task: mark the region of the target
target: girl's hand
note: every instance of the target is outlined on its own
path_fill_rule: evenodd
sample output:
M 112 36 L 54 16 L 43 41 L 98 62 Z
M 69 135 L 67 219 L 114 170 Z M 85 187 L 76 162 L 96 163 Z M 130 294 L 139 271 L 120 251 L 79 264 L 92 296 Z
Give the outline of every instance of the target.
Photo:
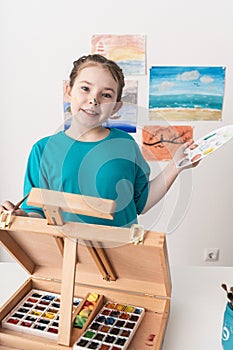
M 15 205 L 11 202 L 10 201 L 6 201 L 1 205 L 0 206 L 0 212 L 3 211 L 12 211 L 12 214 L 16 216 L 28 216 L 27 212 L 26 212 L 23 210 L 19 208 L 15 210 L 14 209 Z
M 173 162 L 174 160 L 175 164 L 179 164 L 181 160 L 185 158 L 190 150 L 192 150 L 198 146 L 194 143 L 193 139 L 190 139 L 190 140 L 180 146 L 177 150 L 173 158 Z M 199 164 L 200 161 L 196 161 L 195 163 L 190 164 L 190 161 L 189 163 L 186 167 L 180 168 L 180 170 L 187 169 L 195 167 Z

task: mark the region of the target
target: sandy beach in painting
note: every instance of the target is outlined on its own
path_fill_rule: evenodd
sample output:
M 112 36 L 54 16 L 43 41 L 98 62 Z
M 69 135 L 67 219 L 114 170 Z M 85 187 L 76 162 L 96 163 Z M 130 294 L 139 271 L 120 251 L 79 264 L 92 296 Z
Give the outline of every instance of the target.
M 191 109 L 181 108 L 170 108 L 166 109 L 160 108 L 149 109 L 149 116 L 150 120 L 161 120 L 186 121 L 204 120 L 209 121 L 217 121 L 221 120 L 221 110 L 208 109 L 196 108 Z

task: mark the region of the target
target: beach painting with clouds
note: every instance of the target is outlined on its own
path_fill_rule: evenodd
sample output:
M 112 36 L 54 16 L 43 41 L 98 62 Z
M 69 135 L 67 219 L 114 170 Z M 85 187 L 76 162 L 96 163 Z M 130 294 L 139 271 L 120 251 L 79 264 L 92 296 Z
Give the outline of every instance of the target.
M 218 121 L 222 119 L 222 112 L 225 81 L 225 67 L 216 66 L 212 67 L 196 66 L 153 66 L 150 68 L 149 107 L 149 116 L 151 120 L 163 119 L 170 120 L 201 120 Z
M 93 35 L 91 39 L 91 50 L 92 54 L 100 54 L 106 57 L 111 60 L 115 61 L 122 69 L 125 76 L 130 75 L 146 75 L 146 40 L 145 35 L 121 35 L 101 34 L 99 35 Z

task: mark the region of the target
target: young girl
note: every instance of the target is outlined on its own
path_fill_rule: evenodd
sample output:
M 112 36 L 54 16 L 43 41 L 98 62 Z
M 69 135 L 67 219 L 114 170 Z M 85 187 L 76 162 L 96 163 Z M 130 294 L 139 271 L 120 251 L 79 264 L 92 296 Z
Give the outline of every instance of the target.
M 28 193 L 32 187 L 37 187 L 66 192 L 111 199 L 116 201 L 116 209 L 113 220 L 101 219 L 75 214 L 63 213 L 64 220 L 126 227 L 130 227 L 133 223 L 137 223 L 137 216 L 148 211 L 153 206 L 165 195 L 179 173 L 174 161 L 170 162 L 161 174 L 149 182 L 150 169 L 143 157 L 137 143 L 128 133 L 115 129 L 103 128 L 103 123 L 120 109 L 122 105 L 121 97 L 124 84 L 124 77 L 120 68 L 116 63 L 96 54 L 82 57 L 75 61 L 70 76 L 69 83 L 66 88 L 66 94 L 71 106 L 72 121 L 70 128 L 39 140 L 32 148 L 28 161 L 24 184 L 24 194 Z M 14 211 L 14 215 L 23 215 L 43 217 L 43 211 L 39 208 L 31 207 L 24 203 L 20 209 Z M 184 151 L 192 142 L 181 145 L 176 155 L 178 159 L 183 157 Z M 13 209 L 13 204 L 7 200 L 0 209 Z

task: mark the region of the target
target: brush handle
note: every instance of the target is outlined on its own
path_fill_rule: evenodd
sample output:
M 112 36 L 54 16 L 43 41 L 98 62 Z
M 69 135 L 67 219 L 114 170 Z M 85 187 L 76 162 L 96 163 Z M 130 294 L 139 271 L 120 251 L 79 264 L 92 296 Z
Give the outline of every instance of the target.
M 26 199 L 29 195 L 29 193 L 27 194 L 17 203 L 16 204 L 13 209 L 13 210 L 17 210 L 20 206 Z

